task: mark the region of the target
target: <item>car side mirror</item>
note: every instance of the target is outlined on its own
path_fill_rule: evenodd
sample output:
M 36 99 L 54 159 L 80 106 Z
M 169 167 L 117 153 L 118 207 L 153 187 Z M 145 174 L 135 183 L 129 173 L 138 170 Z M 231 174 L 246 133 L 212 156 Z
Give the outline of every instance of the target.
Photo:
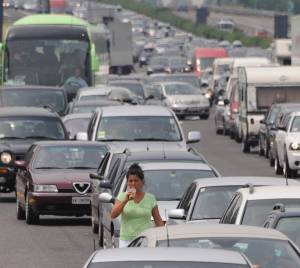
M 22 170 L 26 169 L 26 162 L 23 160 L 15 160 L 14 162 L 15 166 L 19 169 L 24 169 Z
M 201 133 L 198 131 L 190 131 L 188 134 L 187 144 L 191 143 L 195 143 L 200 141 L 201 137 Z
M 89 175 L 90 179 L 99 180 L 103 180 L 103 177 L 99 175 L 97 174 L 99 173 L 90 173 Z
M 85 132 L 80 132 L 76 134 L 75 139 L 79 141 L 87 141 L 88 139 L 87 133 Z
M 108 189 L 112 189 L 112 186 L 110 182 L 108 181 L 101 181 L 99 187 L 101 188 Z
M 115 199 L 111 194 L 107 193 L 102 193 L 100 194 L 99 195 L 99 201 L 105 203 L 114 203 L 115 201 Z
M 185 213 L 184 209 L 173 209 L 169 211 L 168 212 L 168 217 L 171 219 L 176 219 L 181 220 L 186 219 Z

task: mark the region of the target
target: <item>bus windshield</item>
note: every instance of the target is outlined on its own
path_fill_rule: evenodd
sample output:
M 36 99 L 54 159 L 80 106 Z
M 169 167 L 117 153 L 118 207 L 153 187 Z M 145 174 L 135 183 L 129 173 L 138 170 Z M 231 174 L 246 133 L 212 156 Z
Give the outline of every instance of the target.
M 89 44 L 87 40 L 50 39 L 23 38 L 25 39 L 8 40 L 7 44 L 5 64 L 6 68 L 5 77 L 5 82 L 8 84 L 24 84 L 35 85 L 58 86 L 62 86 L 71 77 L 75 76 L 76 70 L 80 69 L 81 78 L 88 84 L 89 84 L 90 75 L 87 68 L 88 62 L 88 56 Z

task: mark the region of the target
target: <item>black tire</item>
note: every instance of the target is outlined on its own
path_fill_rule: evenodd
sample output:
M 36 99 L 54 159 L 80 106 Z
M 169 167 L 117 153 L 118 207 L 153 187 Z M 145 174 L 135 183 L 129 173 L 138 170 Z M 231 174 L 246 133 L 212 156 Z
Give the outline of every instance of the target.
M 240 138 L 238 132 L 236 132 L 235 135 L 235 140 L 237 143 L 241 143 L 242 141 L 241 136 Z
M 96 224 L 93 219 L 93 217 L 91 217 L 92 227 L 92 232 L 95 234 L 97 234 L 99 229 L 99 224 Z
M 35 224 L 37 224 L 39 220 L 39 214 L 35 213 L 32 208 L 30 204 L 29 205 L 28 195 L 26 195 L 25 208 L 25 217 L 26 223 L 30 225 Z
M 275 174 L 278 175 L 282 175 L 283 173 L 283 169 L 280 165 L 279 163 L 278 156 L 276 156 L 274 164 Z
M 18 220 L 25 220 L 25 212 L 24 208 L 21 207 L 23 206 L 21 206 L 19 201 L 17 197 L 16 202 L 16 208 L 17 206 L 16 216 Z
M 221 135 L 223 132 L 223 130 L 221 129 L 216 129 L 216 133 L 217 135 Z
M 292 170 L 289 166 L 288 159 L 286 155 L 285 157 L 285 161 L 283 171 L 285 177 L 288 178 L 295 178 L 297 175 L 297 170 Z
M 206 115 L 202 115 L 198 116 L 201 118 L 199 119 L 205 120 L 209 118 L 209 114 L 204 114 Z
M 274 167 L 275 163 L 275 160 L 271 155 L 269 152 L 269 165 L 272 167 Z
M 242 145 L 242 152 L 245 153 L 250 153 L 250 145 L 247 140 L 247 139 L 244 140 L 243 138 Z

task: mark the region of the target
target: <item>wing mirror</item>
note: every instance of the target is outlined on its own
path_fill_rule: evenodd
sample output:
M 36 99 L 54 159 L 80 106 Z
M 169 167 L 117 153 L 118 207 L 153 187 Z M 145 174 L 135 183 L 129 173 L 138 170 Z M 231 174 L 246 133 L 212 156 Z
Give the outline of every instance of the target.
M 191 143 L 195 143 L 200 141 L 201 137 L 201 133 L 198 131 L 190 131 L 188 134 L 187 144 Z
M 184 209 L 173 209 L 168 212 L 168 217 L 171 219 L 177 219 L 181 220 L 186 219 L 185 213 Z
M 14 162 L 15 166 L 19 169 L 25 169 L 26 167 L 26 162 L 23 160 L 15 160 Z
M 114 203 L 115 201 L 115 199 L 111 194 L 107 193 L 102 193 L 100 194 L 99 195 L 99 201 L 105 203 Z

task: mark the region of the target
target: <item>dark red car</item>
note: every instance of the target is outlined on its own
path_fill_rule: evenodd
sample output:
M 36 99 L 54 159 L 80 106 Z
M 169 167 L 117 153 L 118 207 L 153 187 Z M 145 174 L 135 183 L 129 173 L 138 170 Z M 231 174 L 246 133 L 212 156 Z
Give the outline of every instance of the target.
M 90 198 L 91 186 L 89 174 L 96 171 L 104 156 L 109 148 L 103 143 L 93 142 L 61 141 L 35 142 L 28 151 L 25 157 L 25 161 L 16 161 L 19 169 L 17 173 L 16 181 L 17 209 L 17 218 L 20 220 L 25 219 L 27 224 L 33 224 L 38 223 L 40 215 L 82 216 L 91 214 Z

